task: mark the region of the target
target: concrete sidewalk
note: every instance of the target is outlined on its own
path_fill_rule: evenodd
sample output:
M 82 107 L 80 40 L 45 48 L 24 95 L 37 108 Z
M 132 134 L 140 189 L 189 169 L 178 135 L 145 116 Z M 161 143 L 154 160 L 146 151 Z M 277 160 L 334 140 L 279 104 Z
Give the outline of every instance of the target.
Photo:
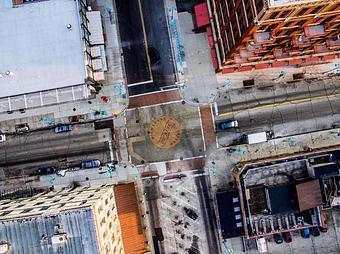
M 249 145 L 242 145 L 218 149 L 220 150 L 212 150 L 208 156 L 206 161 L 205 170 L 209 172 L 212 186 L 214 192 L 218 190 L 226 189 L 229 182 L 233 181 L 232 176 L 232 172 L 240 163 L 253 162 L 260 160 L 273 158 L 273 159 L 280 157 L 289 157 L 304 153 L 311 153 L 323 149 L 338 147 L 340 146 L 340 128 L 336 129 L 315 132 L 288 137 L 269 140 L 268 142 Z
M 177 14 L 180 27 L 180 34 L 184 65 L 184 76 L 183 80 L 180 84 L 183 99 L 189 103 L 198 104 L 206 104 L 211 103 L 224 96 L 224 93 L 230 90 L 244 88 L 244 80 L 254 80 L 254 85 L 258 87 L 279 84 L 287 84 L 294 80 L 293 74 L 302 73 L 306 79 L 320 78 L 332 75 L 340 74 L 340 59 L 335 59 L 323 64 L 304 66 L 300 67 L 292 66 L 287 66 L 278 68 L 256 69 L 252 70 L 227 74 L 216 74 L 213 68 L 208 40 L 206 33 L 196 33 L 192 31 L 194 28 L 192 14 L 186 12 Z

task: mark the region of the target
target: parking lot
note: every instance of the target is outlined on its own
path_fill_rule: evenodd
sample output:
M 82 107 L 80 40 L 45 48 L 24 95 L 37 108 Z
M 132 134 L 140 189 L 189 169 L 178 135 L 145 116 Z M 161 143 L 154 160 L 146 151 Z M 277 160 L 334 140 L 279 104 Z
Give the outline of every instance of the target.
M 329 227 L 326 233 L 321 232 L 320 236 L 316 237 L 311 235 L 310 238 L 302 238 L 300 232 L 301 231 L 292 232 L 292 242 L 288 243 L 284 242 L 280 244 L 275 243 L 273 237 L 268 237 L 267 240 L 268 253 L 273 254 L 317 254 L 340 253 L 340 246 L 339 242 L 340 236 L 340 209 L 334 207 L 329 213 L 329 218 L 327 222 Z M 255 241 L 248 242 L 248 250 L 244 252 L 242 246 L 240 238 L 227 239 L 226 248 L 222 246 L 222 251 L 228 251 L 227 248 L 235 254 L 247 253 L 252 254 L 259 253 L 256 247 Z
M 161 228 L 165 240 L 158 242 L 161 247 L 160 253 L 190 253 L 213 254 L 217 253 L 216 240 L 211 238 L 213 225 L 209 224 L 207 220 L 206 210 L 211 209 L 201 202 L 202 191 L 197 185 L 197 179 L 205 176 L 198 176 L 194 177 L 192 173 L 188 173 L 180 179 L 175 178 L 167 182 L 162 178 L 153 180 L 149 179 L 143 181 L 144 187 L 149 204 L 151 216 L 154 228 Z M 185 209 L 189 209 L 186 213 Z

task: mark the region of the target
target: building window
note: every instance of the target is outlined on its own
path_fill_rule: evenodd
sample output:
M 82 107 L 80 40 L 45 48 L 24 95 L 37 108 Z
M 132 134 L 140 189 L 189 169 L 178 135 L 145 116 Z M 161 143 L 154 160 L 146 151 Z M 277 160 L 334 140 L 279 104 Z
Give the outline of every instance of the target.
M 271 24 L 271 25 L 267 27 L 265 31 L 268 32 L 270 32 L 275 29 L 278 25 L 279 24 Z
M 273 19 L 277 16 L 279 12 L 274 12 L 270 15 L 269 19 Z
M 98 213 L 100 213 L 103 209 L 101 205 L 98 209 Z
M 33 208 L 28 208 L 26 209 L 21 212 L 22 213 L 27 213 L 33 210 Z
M 39 211 L 41 211 L 49 209 L 50 206 L 44 206 L 40 208 Z
M 110 215 L 110 210 L 108 210 L 107 213 L 107 217 L 111 216 Z
M 297 15 L 299 16 L 305 14 L 307 12 L 309 8 L 303 8 L 303 9 L 299 11 Z
M 5 216 L 11 213 L 13 211 L 6 211 L 2 213 L 0 217 Z
M 305 24 L 307 20 L 300 20 L 297 24 L 296 22 L 296 26 L 300 26 L 300 27 L 304 24 Z
M 46 202 L 39 202 L 34 205 L 37 206 L 44 204 Z
M 108 203 L 108 199 L 105 199 L 105 205 L 109 204 Z
M 312 10 L 311 13 L 312 14 L 314 14 L 318 13 L 321 8 L 323 8 L 323 6 L 318 6 Z
M 290 12 L 290 10 L 288 10 L 283 12 L 282 12 L 280 16 L 280 18 L 284 18 L 287 17 L 287 16 Z

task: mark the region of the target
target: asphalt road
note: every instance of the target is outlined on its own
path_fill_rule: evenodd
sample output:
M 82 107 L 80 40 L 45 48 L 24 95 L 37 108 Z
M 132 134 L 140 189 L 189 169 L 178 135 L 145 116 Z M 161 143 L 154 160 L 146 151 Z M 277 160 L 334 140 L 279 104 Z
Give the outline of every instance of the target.
M 139 0 L 116 0 L 116 5 L 118 17 L 119 29 L 121 39 L 121 43 L 123 52 L 125 69 L 128 84 L 146 81 L 152 79 L 148 61 L 147 50 L 144 33 L 144 29 L 141 16 L 140 9 Z
M 175 71 L 171 47 L 164 3 L 162 0 L 116 0 L 119 27 L 123 52 L 125 68 L 127 79 L 129 95 L 131 96 L 158 91 L 165 87 L 173 86 L 175 82 Z
M 109 146 L 107 140 L 111 139 L 111 131 L 108 129 L 98 131 L 94 131 L 92 124 L 74 126 L 72 132 L 54 134 L 53 130 L 46 130 L 8 136 L 6 142 L 0 143 L 0 168 L 3 172 L 2 176 L 14 176 L 20 174 L 30 174 L 39 167 L 48 166 L 54 166 L 59 169 L 78 166 L 81 161 L 92 159 L 98 159 L 103 162 L 107 162 L 109 155 Z
M 141 0 L 142 5 L 144 21 L 146 32 L 148 47 L 148 52 L 149 54 L 154 84 L 160 86 L 160 87 L 175 84 L 175 72 L 170 41 L 168 27 L 164 5 L 164 0 Z
M 224 131 L 217 131 L 219 142 L 223 146 L 237 143 L 240 138 L 243 134 L 272 130 L 275 137 L 280 137 L 293 135 L 332 128 L 333 125 L 340 124 L 340 86 L 339 82 L 321 82 L 316 84 L 301 86 L 292 85 L 284 88 L 280 87 L 274 90 L 270 88 L 270 92 L 257 89 L 237 91 L 240 95 L 237 99 L 231 95 L 226 96 L 236 103 L 228 103 L 220 101 L 220 106 L 218 104 L 219 116 L 215 118 L 217 124 L 222 121 L 236 119 L 239 123 L 239 127 Z M 274 93 L 277 97 L 272 97 Z

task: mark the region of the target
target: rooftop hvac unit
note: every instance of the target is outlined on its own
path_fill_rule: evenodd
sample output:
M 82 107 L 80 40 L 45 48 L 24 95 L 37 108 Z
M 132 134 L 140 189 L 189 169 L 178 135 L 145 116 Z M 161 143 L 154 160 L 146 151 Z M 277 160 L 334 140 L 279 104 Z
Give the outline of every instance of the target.
M 7 243 L 1 243 L 0 241 L 0 254 L 4 254 L 8 252 L 10 247 L 11 246 Z
M 67 239 L 67 234 L 65 233 L 61 234 L 57 234 L 52 236 L 51 241 L 52 239 L 52 244 L 57 244 L 64 243 Z

